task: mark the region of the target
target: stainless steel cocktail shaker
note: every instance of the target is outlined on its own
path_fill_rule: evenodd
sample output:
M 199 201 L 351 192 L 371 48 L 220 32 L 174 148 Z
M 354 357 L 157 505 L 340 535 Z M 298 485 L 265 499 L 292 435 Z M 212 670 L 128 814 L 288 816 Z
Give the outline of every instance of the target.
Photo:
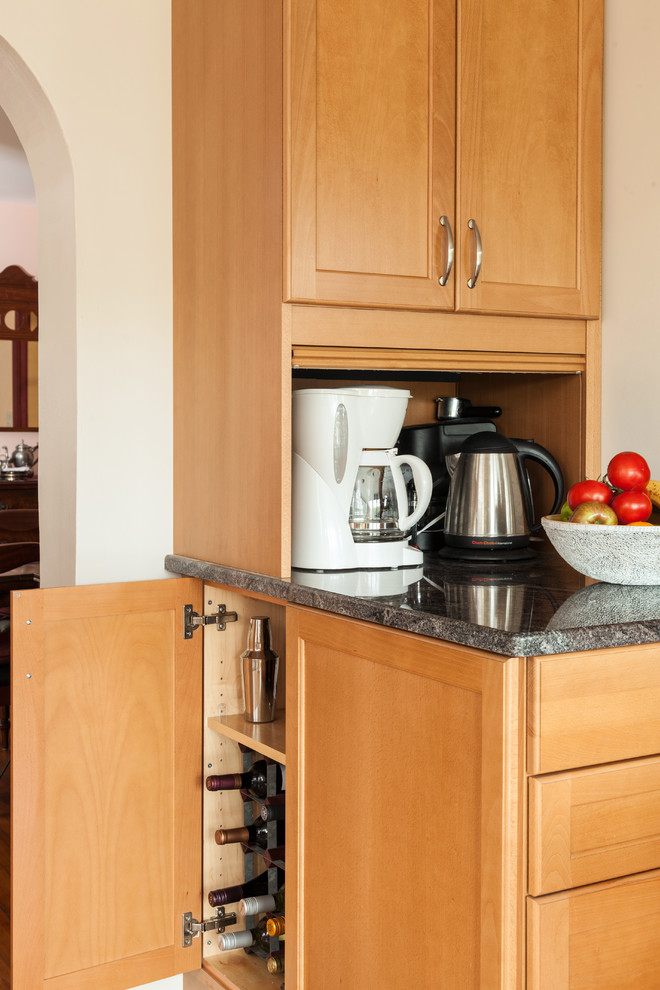
M 241 656 L 245 720 L 252 723 L 260 723 L 273 721 L 275 717 L 276 692 L 279 663 L 279 656 L 271 649 L 271 635 L 270 620 L 268 616 L 255 616 L 250 618 L 246 651 Z

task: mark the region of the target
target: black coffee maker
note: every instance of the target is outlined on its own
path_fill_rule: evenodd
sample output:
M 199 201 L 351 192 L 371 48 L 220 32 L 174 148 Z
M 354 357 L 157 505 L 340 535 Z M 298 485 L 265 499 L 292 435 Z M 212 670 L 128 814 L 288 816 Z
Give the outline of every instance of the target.
M 399 453 L 413 454 L 421 458 L 430 468 L 433 479 L 433 489 L 429 507 L 411 534 L 411 543 L 424 551 L 436 550 L 444 546 L 444 516 L 449 488 L 450 478 L 444 457 L 458 451 L 467 437 L 480 432 L 497 432 L 496 426 L 491 420 L 501 415 L 501 408 L 493 406 L 485 407 L 472 406 L 470 400 L 453 396 L 436 398 L 436 422 L 410 426 L 402 429 L 397 445 Z

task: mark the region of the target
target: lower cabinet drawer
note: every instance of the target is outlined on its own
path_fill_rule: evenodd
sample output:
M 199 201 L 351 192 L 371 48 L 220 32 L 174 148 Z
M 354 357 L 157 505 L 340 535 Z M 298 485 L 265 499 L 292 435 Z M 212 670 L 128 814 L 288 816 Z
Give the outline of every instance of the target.
M 529 779 L 529 856 L 528 889 L 535 896 L 660 868 L 660 756 L 648 759 L 532 778 Z
M 649 756 L 660 752 L 660 644 L 645 645 L 553 656 L 532 658 L 528 666 L 528 773 L 539 774 Z
M 657 990 L 660 986 L 660 870 L 633 877 L 568 892 L 527 899 L 527 990 Z

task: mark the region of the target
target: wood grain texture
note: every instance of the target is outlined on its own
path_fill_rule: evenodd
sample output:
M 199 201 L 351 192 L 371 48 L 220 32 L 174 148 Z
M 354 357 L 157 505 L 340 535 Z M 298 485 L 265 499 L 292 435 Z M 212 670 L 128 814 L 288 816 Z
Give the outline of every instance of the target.
M 598 317 L 600 309 L 601 174 L 600 170 L 603 0 L 561 0 L 552 4 L 519 0 L 503 5 L 496 0 L 458 3 L 458 87 L 459 123 L 457 183 L 457 309 L 464 310 Z M 467 226 L 469 219 L 477 220 L 483 243 L 483 264 L 475 289 L 466 284 L 474 269 L 474 239 Z
M 217 955 L 205 961 L 203 969 L 194 973 L 185 974 L 183 978 L 183 990 L 235 990 L 279 990 L 282 983 L 282 975 L 276 976 L 268 973 L 263 959 L 245 954 L 242 950 L 236 950 L 225 955 Z M 231 960 L 225 957 L 231 955 Z
M 618 990 L 629 987 L 635 990 L 658 990 L 658 960 L 660 953 L 660 871 L 656 870 L 609 884 L 602 884 L 560 894 L 528 899 L 528 990 Z
M 587 770 L 529 778 L 529 893 L 539 895 L 653 869 L 660 863 L 660 760 L 656 758 L 597 767 Z
M 551 372 L 558 373 L 583 371 L 584 361 L 582 357 L 560 354 L 494 353 L 490 351 L 480 352 L 467 350 L 454 352 L 445 350 L 393 350 L 350 348 L 316 347 L 312 348 L 296 347 L 292 353 L 292 367 L 310 368 L 341 369 L 346 368 L 364 370 L 366 378 L 371 370 L 401 371 L 476 372 L 500 371 L 505 372 Z
M 244 0 L 240 3 L 219 3 L 215 0 L 173 0 L 173 225 L 174 247 L 174 548 L 176 553 L 276 575 L 289 574 L 289 523 L 287 491 L 290 475 L 290 377 L 288 344 L 281 328 L 282 265 L 282 5 L 276 0 Z
M 584 320 L 550 319 L 474 314 L 413 311 L 388 309 L 283 304 L 283 309 L 291 325 L 291 340 L 293 348 L 314 346 L 364 349 L 372 348 L 377 356 L 379 349 L 438 351 L 441 360 L 444 352 L 479 352 L 492 354 L 494 359 L 501 354 L 584 356 L 586 348 L 586 324 Z
M 285 743 L 285 727 L 283 718 L 279 718 L 272 722 L 258 724 L 246 722 L 243 715 L 209 717 L 208 722 L 209 728 L 220 734 L 232 739 L 242 745 L 250 747 L 284 765 L 286 764 Z
M 200 764 L 201 644 L 183 639 L 183 603 L 199 606 L 201 583 L 191 579 L 13 593 L 12 627 L 14 740 L 12 753 L 15 785 L 12 792 L 12 909 L 16 920 L 36 911 L 42 919 L 42 938 L 35 940 L 32 926 L 13 925 L 13 974 L 14 986 L 114 990 L 175 974 L 199 965 L 200 954 L 181 947 L 181 914 L 199 911 L 201 867 L 199 841 L 201 807 L 198 769 Z M 132 909 L 139 903 L 141 923 Z
M 565 490 L 577 479 L 585 476 L 585 443 L 582 433 L 576 426 L 582 419 L 585 400 L 584 375 L 566 374 L 521 374 L 462 375 L 461 387 L 475 404 L 484 405 L 496 404 L 502 407 L 502 416 L 496 421 L 497 429 L 509 437 L 523 437 L 531 439 L 545 447 L 557 461 L 562 472 Z M 554 484 L 548 472 L 534 461 L 526 460 L 525 465 L 531 480 L 536 524 L 540 522 L 541 516 L 550 512 L 554 501 Z
M 528 771 L 532 774 L 556 771 L 651 755 L 660 751 L 660 668 L 658 664 L 659 646 L 651 644 L 552 657 L 534 657 L 529 661 L 528 756 Z
M 453 221 L 454 204 L 455 0 L 413 0 L 405 5 L 371 0 L 356 5 L 348 0 L 290 0 L 287 6 L 290 28 L 288 53 L 288 183 L 290 227 L 287 298 L 346 303 L 421 306 L 453 309 L 453 282 L 443 287 L 436 280 L 444 268 L 446 249 L 438 220 L 444 213 Z
M 288 774 L 298 796 L 297 834 L 291 836 L 299 875 L 296 906 L 287 903 L 287 915 L 295 912 L 299 942 L 296 957 L 298 990 L 334 988 L 338 970 L 352 989 L 374 984 L 403 990 L 409 986 L 521 987 L 520 947 L 522 840 L 519 822 L 522 781 L 520 758 L 521 728 L 518 718 L 522 686 L 519 661 L 508 661 L 366 624 L 298 609 L 289 609 L 290 642 L 298 641 L 298 674 L 290 676 L 287 700 Z M 390 904 L 396 899 L 396 948 L 375 904 Z M 433 919 L 434 939 L 419 938 L 420 919 Z M 337 866 L 352 863 L 350 872 Z
M 601 320 L 587 322 L 586 349 L 586 365 L 584 379 L 583 427 L 582 432 L 584 448 L 584 478 L 597 478 L 602 474 L 601 459 L 601 400 L 602 396 L 601 375 L 602 335 Z
M 10 753 L 5 751 L 0 759 L 0 918 L 0 990 L 11 990 L 10 971 L 10 784 L 11 778 Z

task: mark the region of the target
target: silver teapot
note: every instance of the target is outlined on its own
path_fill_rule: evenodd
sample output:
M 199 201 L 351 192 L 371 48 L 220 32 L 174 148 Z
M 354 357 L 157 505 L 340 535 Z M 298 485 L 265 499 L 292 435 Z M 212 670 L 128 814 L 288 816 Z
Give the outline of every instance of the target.
M 16 447 L 9 459 L 9 464 L 15 468 L 32 468 L 39 458 L 36 452 L 38 448 L 38 443 L 34 447 L 27 445 L 23 439 Z

